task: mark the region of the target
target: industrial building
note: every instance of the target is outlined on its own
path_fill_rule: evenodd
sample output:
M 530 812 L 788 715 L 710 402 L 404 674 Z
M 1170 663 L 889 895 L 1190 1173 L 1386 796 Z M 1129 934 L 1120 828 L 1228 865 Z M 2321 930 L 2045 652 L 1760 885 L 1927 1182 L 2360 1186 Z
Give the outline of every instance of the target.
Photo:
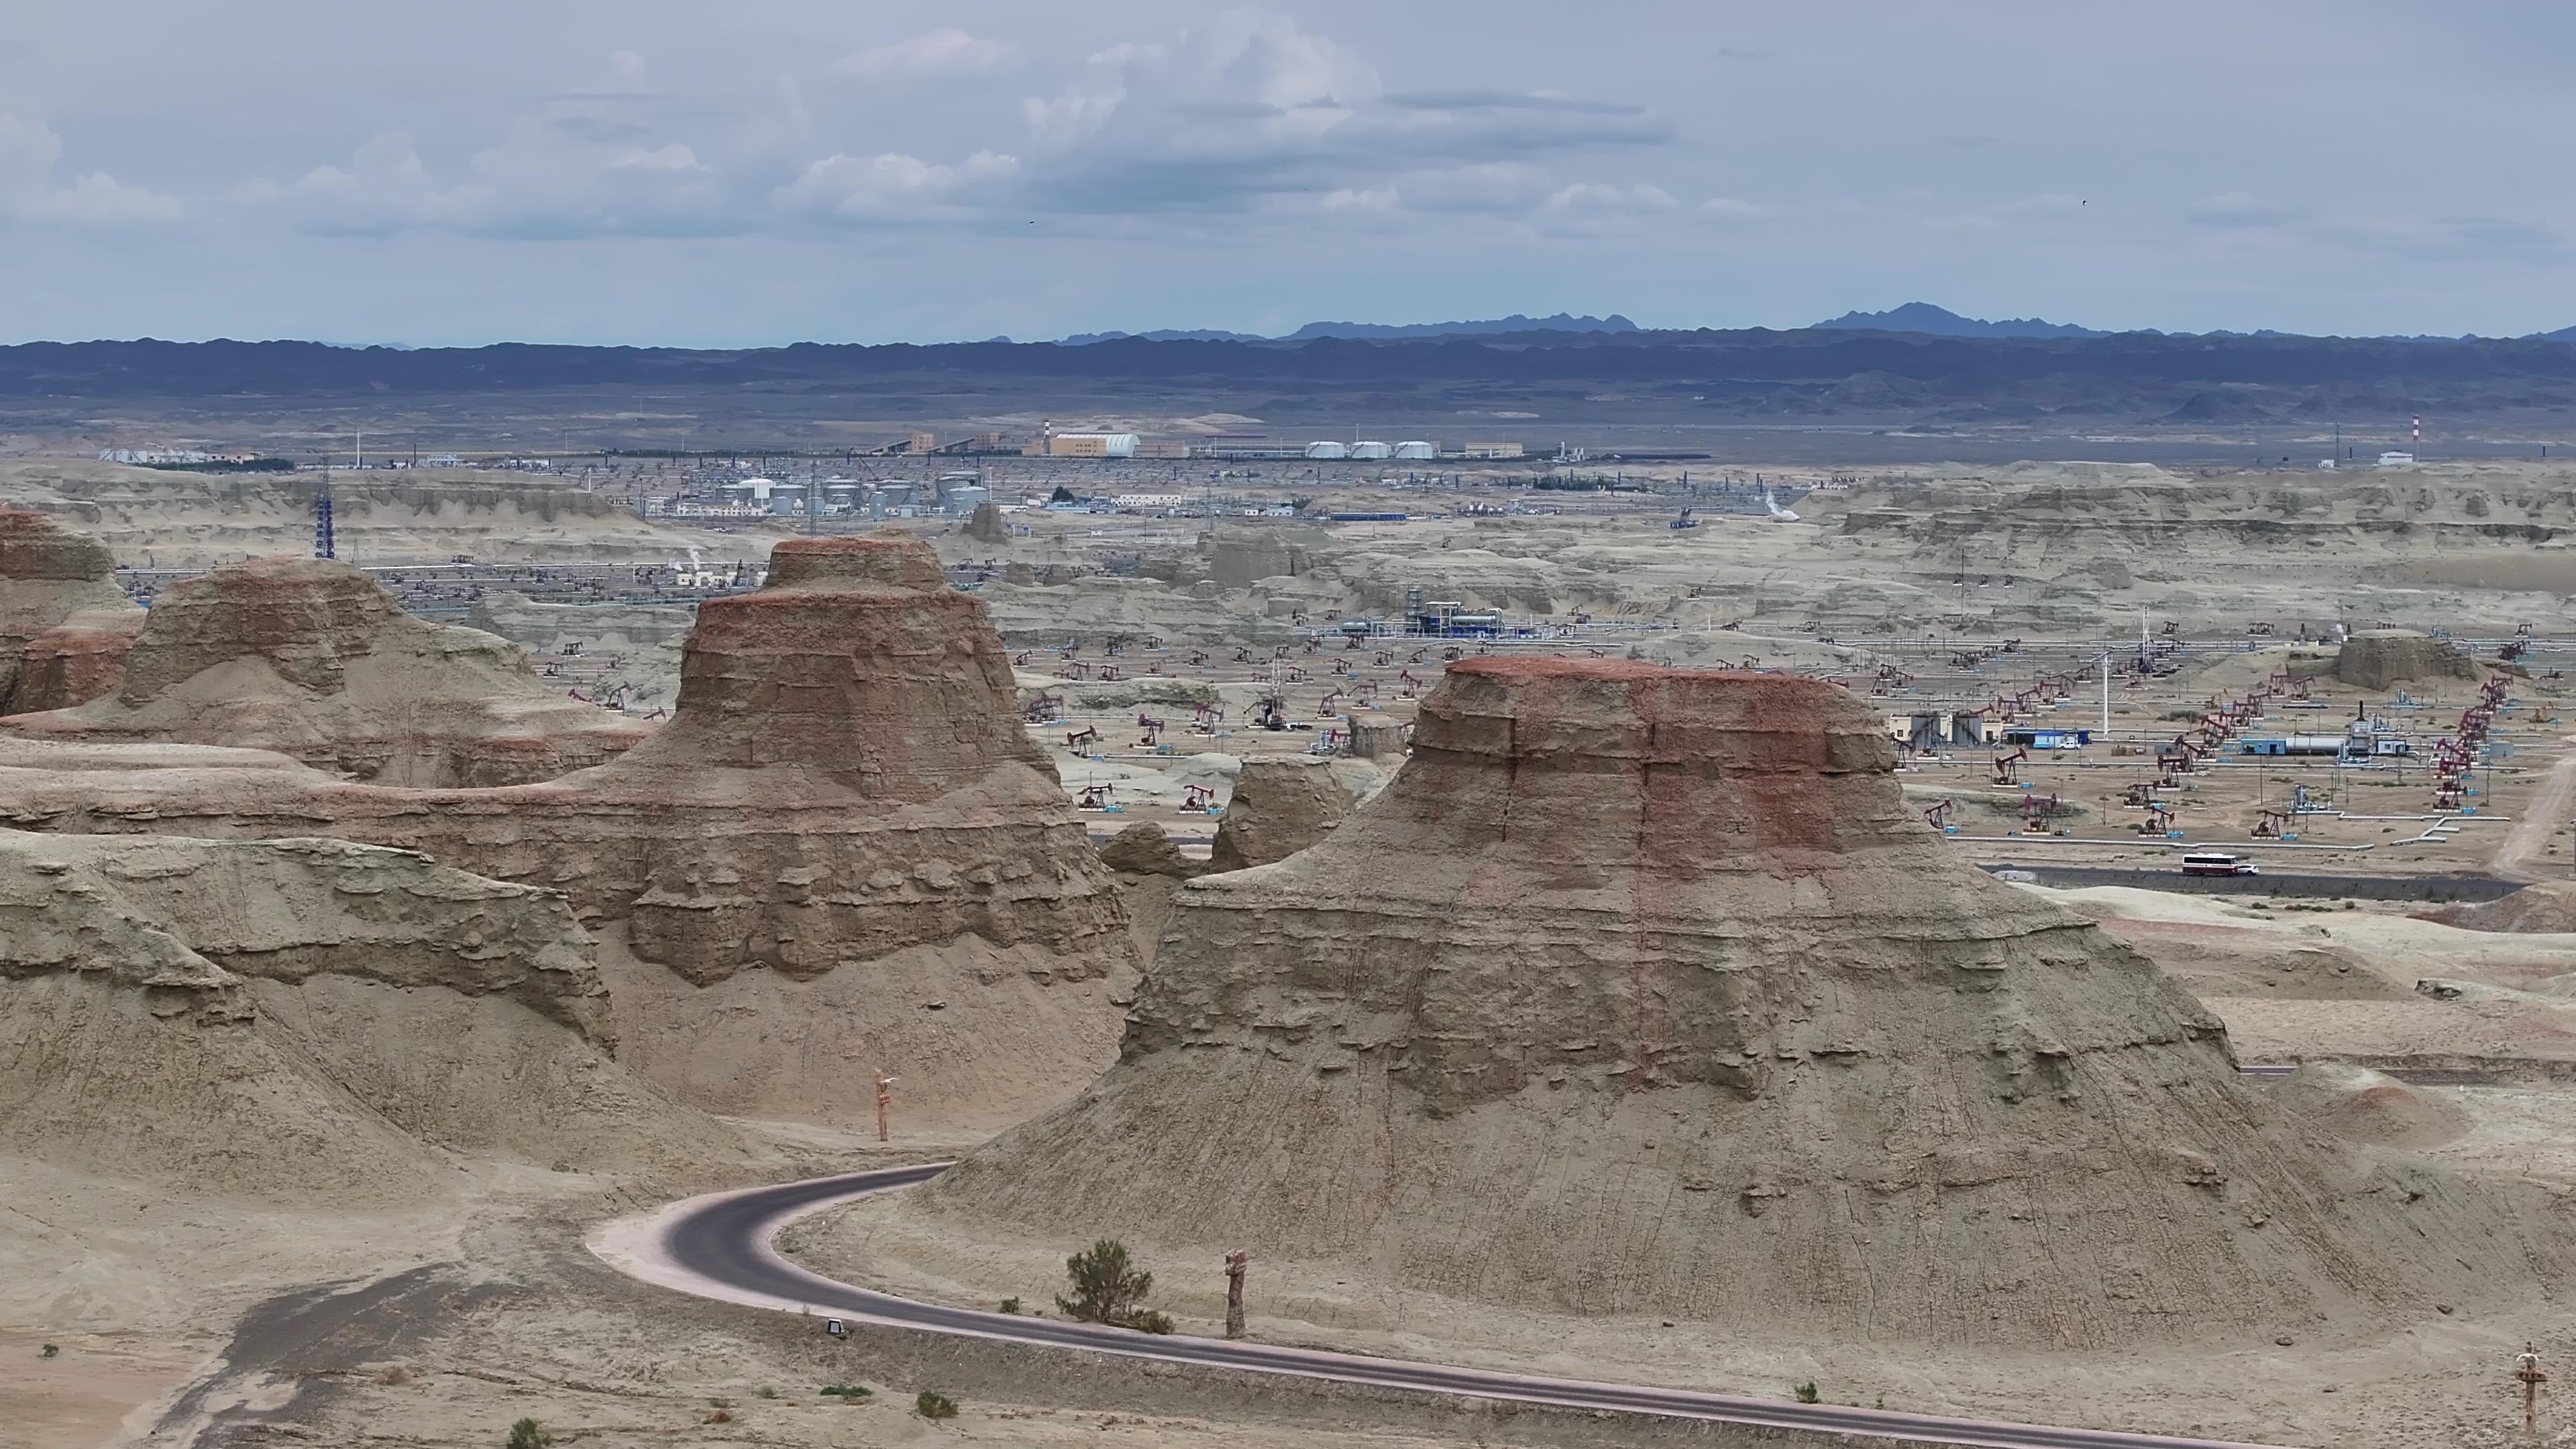
M 1420 587 L 1407 590 L 1405 621 L 1407 633 L 1438 638 L 1494 637 L 1506 631 L 1503 616 L 1493 612 L 1469 612 L 1462 601 L 1426 601 Z
M 1921 753 L 1935 753 L 1954 746 L 1978 747 L 1995 742 L 1996 728 L 1984 719 L 1981 711 L 1919 711 L 1886 715 L 1889 737 L 1910 750 Z
M 1141 443 L 1139 435 L 1132 433 L 1101 433 L 1080 432 L 1053 434 L 1047 439 L 1047 456 L 1063 458 L 1123 459 L 1136 457 Z

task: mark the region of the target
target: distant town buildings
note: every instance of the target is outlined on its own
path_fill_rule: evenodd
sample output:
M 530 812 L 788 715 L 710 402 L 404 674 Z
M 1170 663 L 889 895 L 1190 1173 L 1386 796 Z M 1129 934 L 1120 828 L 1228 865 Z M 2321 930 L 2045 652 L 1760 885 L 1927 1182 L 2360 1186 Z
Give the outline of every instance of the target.
M 1046 456 L 1065 458 L 1125 459 L 1136 457 L 1142 439 L 1135 433 L 1104 433 L 1074 432 L 1054 434 L 1047 439 Z
M 139 466 L 186 464 L 245 463 L 255 461 L 259 455 L 245 452 L 217 453 L 188 449 L 106 449 L 97 454 L 100 461 Z

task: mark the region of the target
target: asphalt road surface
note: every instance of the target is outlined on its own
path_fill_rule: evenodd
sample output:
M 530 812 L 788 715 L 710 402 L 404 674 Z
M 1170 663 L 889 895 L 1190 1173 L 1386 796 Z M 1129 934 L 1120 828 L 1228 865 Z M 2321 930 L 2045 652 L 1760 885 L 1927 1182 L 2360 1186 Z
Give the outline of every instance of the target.
M 2261 874 L 2250 876 L 2189 876 L 2174 867 L 2147 869 L 1988 862 L 1979 866 L 1990 873 L 2025 872 L 2036 884 L 2053 887 L 2125 886 L 2162 891 L 2336 899 L 2410 900 L 2435 903 L 2492 901 L 2519 891 L 2525 882 L 2485 876 L 2386 876 L 2275 873 L 2267 861 Z
M 794 1219 L 864 1195 L 918 1184 L 944 1171 L 944 1163 L 829 1177 L 694 1198 L 651 1215 L 610 1224 L 592 1239 L 592 1250 L 614 1267 L 646 1281 L 707 1297 L 817 1316 L 841 1318 L 936 1333 L 1097 1352 L 1238 1371 L 1299 1376 L 1397 1389 L 1941 1444 L 2017 1449 L 2249 1449 L 2233 1443 L 2146 1434 L 1948 1418 L 1824 1404 L 1810 1405 L 1660 1387 L 1572 1380 L 1180 1335 L 1150 1335 L 1104 1326 L 931 1305 L 842 1284 L 792 1264 L 771 1246 L 778 1232 Z

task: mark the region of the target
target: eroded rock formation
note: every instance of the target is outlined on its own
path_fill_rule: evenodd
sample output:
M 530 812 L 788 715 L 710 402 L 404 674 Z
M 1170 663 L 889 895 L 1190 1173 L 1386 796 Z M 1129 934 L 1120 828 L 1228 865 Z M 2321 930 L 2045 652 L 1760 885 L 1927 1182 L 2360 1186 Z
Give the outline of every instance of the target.
M 1211 870 L 1229 871 L 1278 861 L 1321 840 L 1350 813 L 1355 803 L 1354 793 L 1332 761 L 1317 757 L 1277 756 L 1246 760 L 1235 780 L 1211 848 Z
M 2451 643 L 2413 630 L 2359 630 L 2342 644 L 2334 664 L 2334 679 L 2366 689 L 2379 690 L 2410 681 L 2436 681 L 2448 678 L 2475 680 L 2482 676 L 2475 661 Z
M 1117 875 L 1141 971 L 1150 969 L 1175 897 L 1184 882 L 1214 869 L 1211 863 L 1185 857 L 1157 823 L 1139 822 L 1125 827 L 1100 848 L 1100 861 Z
M 2557 1279 L 2546 1235 L 2489 1191 L 2426 1172 L 2368 1168 L 2241 1086 L 2222 1025 L 2145 959 L 2069 911 L 1949 857 L 1902 803 L 1891 748 L 1865 702 L 1821 681 L 1594 661 L 1476 659 L 1455 666 L 1422 709 L 1412 758 L 1386 790 L 1321 841 L 1277 864 L 1191 880 L 1135 1001 L 1118 1064 L 1075 1102 L 1006 1135 L 898 1207 L 952 1235 L 1119 1237 L 1147 1257 L 1192 1262 L 1244 1242 L 1333 1279 L 1569 1314 L 1688 1316 L 1784 1336 L 2090 1345 L 2270 1324 L 2472 1284 L 2498 1294 Z
M 1263 579 L 1300 576 L 1312 571 L 1314 550 L 1326 540 L 1320 530 L 1308 525 L 1282 525 L 1274 527 L 1221 526 L 1202 538 L 1200 547 L 1206 560 L 1206 576 L 1223 588 L 1242 588 Z
M 0 821 L 64 830 L 143 830 L 231 836 L 330 835 L 409 847 L 482 875 L 560 888 L 600 936 L 625 1055 L 692 1102 L 739 1114 L 862 1120 L 874 1113 L 867 1075 L 879 1067 L 903 1077 L 909 1106 L 958 1121 L 1003 1121 L 1058 1100 L 1092 1077 L 1114 1050 L 1118 1015 L 1108 978 L 1135 960 L 1122 907 L 1047 759 L 1022 733 L 1007 656 L 975 597 L 949 589 L 927 544 L 888 536 L 791 540 L 776 547 L 766 588 L 704 603 L 684 658 L 678 713 L 664 728 L 609 764 L 541 784 L 489 790 L 400 790 L 337 782 L 252 761 L 127 772 L 18 768 L 0 751 Z
M 513 785 L 604 762 L 643 737 L 646 729 L 538 683 L 519 648 L 488 633 L 416 620 L 382 586 L 352 566 L 322 559 L 274 558 L 221 567 L 163 590 L 135 636 L 115 691 L 83 704 L 10 717 L 4 729 L 24 737 L 99 742 L 150 741 L 231 745 L 280 751 L 317 766 L 387 785 Z M 26 650 L 30 674 L 72 651 L 50 648 L 46 635 Z
M 729 1133 L 614 1063 L 608 999 L 586 938 L 558 894 L 443 869 L 412 853 L 326 840 L 258 842 L 0 833 L 0 1150 L 107 1176 L 170 1178 L 198 1191 L 295 1200 L 304 1207 L 446 1191 L 456 1171 L 441 1153 L 500 1154 L 542 1166 L 631 1167 L 735 1154 Z
M 124 657 L 144 616 L 115 583 L 110 551 L 90 538 L 63 530 L 44 514 L 0 509 L 0 715 L 64 707 L 94 699 L 114 688 L 123 673 Z

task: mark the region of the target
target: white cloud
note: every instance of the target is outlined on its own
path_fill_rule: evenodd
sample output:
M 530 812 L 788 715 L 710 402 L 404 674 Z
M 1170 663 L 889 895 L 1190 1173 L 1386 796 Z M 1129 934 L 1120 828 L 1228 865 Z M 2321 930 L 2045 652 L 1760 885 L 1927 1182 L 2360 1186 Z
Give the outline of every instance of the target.
M 1587 182 L 1569 185 L 1552 194 L 1543 205 L 1550 212 L 1572 211 L 1603 212 L 1650 210 L 1659 211 L 1671 210 L 1678 205 L 1675 199 L 1660 187 L 1643 183 L 1628 187 Z
M 704 172 L 709 169 L 698 161 L 692 149 L 685 144 L 674 142 L 649 151 L 640 149 L 624 153 L 610 163 L 612 167 L 661 171 L 681 171 Z
M 799 178 L 773 193 L 772 201 L 784 212 L 820 218 L 896 222 L 922 222 L 947 218 L 962 203 L 986 197 L 1017 174 L 1021 165 L 1014 156 L 986 151 L 976 153 L 959 165 L 934 164 L 909 155 L 890 153 L 864 157 L 836 155 L 813 162 Z
M 54 193 L 35 214 L 40 218 L 101 227 L 176 222 L 184 212 L 180 202 L 175 198 L 120 183 L 103 171 L 82 174 L 72 186 Z
M 382 133 L 356 149 L 348 166 L 318 166 L 288 186 L 252 192 L 253 200 L 281 201 L 304 229 L 324 234 L 381 235 L 410 229 L 449 230 L 496 236 L 553 237 L 606 234 L 701 235 L 746 229 L 748 223 L 722 190 L 721 179 L 685 142 L 642 145 L 617 138 L 624 128 L 577 127 L 558 114 L 517 117 L 502 142 L 472 155 L 461 177 L 447 182 L 433 173 L 406 132 Z
M 184 212 L 177 199 L 120 183 L 104 171 L 85 172 L 67 186 L 58 186 L 54 175 L 64 150 L 60 138 L 48 125 L 0 113 L 0 218 L 103 228 L 173 222 Z
M 1028 97 L 1021 102 L 1023 118 L 1033 135 L 1043 144 L 1062 146 L 1072 144 L 1098 130 L 1126 97 L 1122 87 L 1089 94 L 1070 85 L 1055 98 Z
M 955 27 L 944 27 L 895 43 L 861 51 L 834 62 L 833 71 L 877 80 L 903 76 L 945 76 L 987 71 L 1005 64 L 1011 57 L 1011 48 L 1002 42 L 979 38 Z
M 254 192 L 314 232 L 376 234 L 415 228 L 507 237 L 718 234 L 821 221 L 964 227 L 999 225 L 1042 213 L 1150 226 L 1156 218 L 1270 212 L 1283 221 L 1447 211 L 1522 216 L 1548 207 L 1585 217 L 1679 207 L 1660 187 L 1573 185 L 1549 161 L 1669 139 L 1670 125 L 1635 104 L 1508 88 L 1418 91 L 1389 98 L 1371 61 L 1284 15 L 1233 9 L 1160 37 L 1096 46 L 1030 96 L 990 83 L 940 88 L 934 122 L 972 139 L 933 152 L 866 135 L 871 94 L 839 87 L 811 114 L 792 77 L 779 76 L 774 94 L 707 107 L 641 89 L 647 66 L 638 52 L 612 51 L 606 65 L 620 89 L 551 95 L 511 120 L 501 139 L 461 160 L 423 153 L 404 132 L 377 137 L 349 158 Z M 1017 60 L 1003 43 L 948 26 L 829 63 L 832 72 L 882 79 L 989 70 Z M 1020 136 L 993 103 L 1016 98 Z

